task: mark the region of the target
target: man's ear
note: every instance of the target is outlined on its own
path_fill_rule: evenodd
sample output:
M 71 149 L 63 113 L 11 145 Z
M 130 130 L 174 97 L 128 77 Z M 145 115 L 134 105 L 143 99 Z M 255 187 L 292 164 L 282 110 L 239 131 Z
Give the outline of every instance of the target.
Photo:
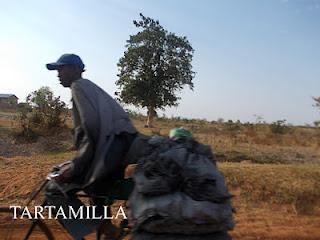
M 81 70 L 78 66 L 74 65 L 72 65 L 72 67 L 77 77 L 81 77 L 81 75 L 83 71 L 84 70 Z

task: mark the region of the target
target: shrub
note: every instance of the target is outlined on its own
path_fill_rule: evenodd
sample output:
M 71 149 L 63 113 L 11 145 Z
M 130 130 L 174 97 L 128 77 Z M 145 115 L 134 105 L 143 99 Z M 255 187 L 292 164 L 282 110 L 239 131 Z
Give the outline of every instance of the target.
M 37 139 L 38 136 L 34 131 L 31 125 L 32 125 L 30 120 L 28 116 L 31 110 L 28 105 L 20 105 L 20 107 L 18 109 L 18 114 L 17 118 L 18 124 L 21 129 L 22 130 L 16 133 L 16 137 L 21 137 L 29 141 L 33 141 Z
M 273 132 L 271 133 L 280 134 L 284 134 L 288 132 L 290 128 L 286 125 L 286 121 L 285 119 L 283 120 L 279 120 L 272 123 L 271 122 L 270 129 Z
M 314 126 L 316 127 L 320 127 L 320 121 L 314 121 Z
M 228 131 L 237 131 L 241 129 L 241 123 L 240 121 L 234 122 L 232 120 L 228 120 L 228 121 L 224 123 L 225 126 Z
M 62 127 L 64 124 L 67 116 L 68 110 L 65 103 L 59 99 L 61 97 L 54 97 L 53 93 L 49 87 L 41 87 L 40 89 L 29 94 L 26 99 L 26 103 L 20 104 L 18 108 L 18 123 L 21 128 L 21 132 L 17 136 L 22 136 L 30 140 L 34 139 L 36 135 L 37 129 L 46 130 L 58 127 Z
M 60 127 L 64 125 L 67 115 L 67 111 L 66 104 L 60 100 L 60 96 L 55 98 L 53 94 L 49 87 L 41 87 L 39 90 L 35 91 L 28 95 L 27 99 L 27 103 L 32 109 L 30 118 L 32 123 L 40 125 L 48 129 L 56 127 Z

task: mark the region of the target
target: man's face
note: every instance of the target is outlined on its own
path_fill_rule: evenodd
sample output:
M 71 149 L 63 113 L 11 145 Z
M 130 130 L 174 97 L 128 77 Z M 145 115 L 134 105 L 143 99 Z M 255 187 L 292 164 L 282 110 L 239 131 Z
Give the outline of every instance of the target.
M 79 71 L 75 66 L 69 65 L 63 65 L 57 69 L 58 73 L 58 77 L 60 81 L 60 84 L 64 86 L 65 87 L 70 87 L 73 81 L 77 80 L 79 77 Z

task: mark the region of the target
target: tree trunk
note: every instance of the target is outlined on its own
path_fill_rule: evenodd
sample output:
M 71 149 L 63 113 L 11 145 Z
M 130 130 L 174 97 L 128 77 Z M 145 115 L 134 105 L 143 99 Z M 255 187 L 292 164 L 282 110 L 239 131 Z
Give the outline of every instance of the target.
M 146 107 L 148 108 L 147 115 L 147 122 L 145 126 L 145 127 L 152 128 L 153 126 L 153 120 L 156 115 L 156 112 L 153 106 L 148 106 L 150 107 Z

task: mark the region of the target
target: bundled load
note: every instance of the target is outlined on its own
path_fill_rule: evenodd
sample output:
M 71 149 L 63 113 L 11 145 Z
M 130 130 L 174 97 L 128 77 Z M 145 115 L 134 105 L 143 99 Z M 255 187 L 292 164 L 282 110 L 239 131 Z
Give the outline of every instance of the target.
M 178 133 L 184 131 L 177 131 L 173 139 L 157 136 L 143 140 L 135 147 L 141 152 L 135 155 L 138 163 L 133 177 L 135 184 L 134 189 L 129 200 L 130 204 L 130 219 L 133 225 L 134 235 L 134 239 L 212 239 L 212 236 L 217 236 L 221 233 L 225 233 L 234 228 L 233 211 L 231 204 L 231 196 L 225 184 L 224 177 L 218 170 L 215 163 L 215 159 L 209 146 L 202 145 L 190 137 L 181 137 Z M 221 237 L 221 239 L 230 239 Z M 140 144 L 144 141 L 144 145 Z

